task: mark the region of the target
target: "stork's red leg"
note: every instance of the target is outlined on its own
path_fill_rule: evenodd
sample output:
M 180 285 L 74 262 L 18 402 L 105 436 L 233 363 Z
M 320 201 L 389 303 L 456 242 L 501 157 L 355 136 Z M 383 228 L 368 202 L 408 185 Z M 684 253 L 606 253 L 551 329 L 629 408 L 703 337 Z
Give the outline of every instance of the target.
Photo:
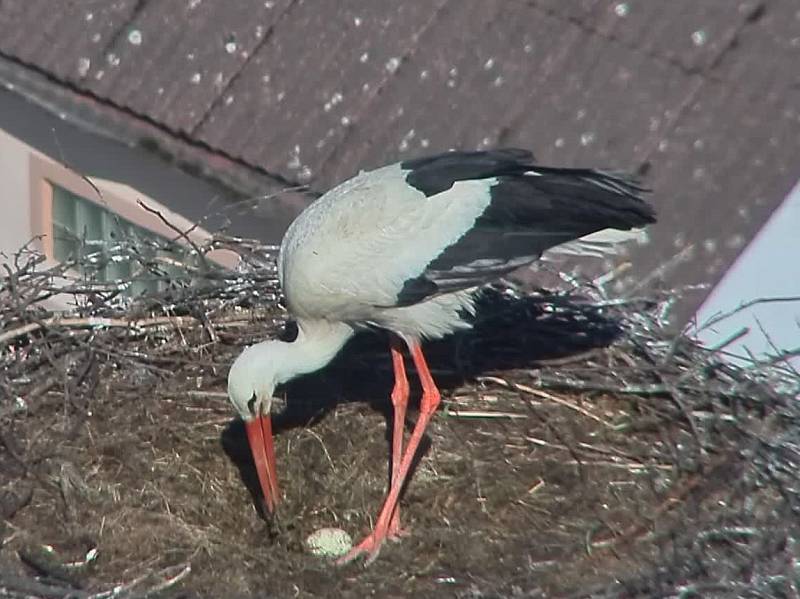
M 392 459 L 391 483 L 398 478 L 402 455 L 402 444 L 404 433 L 405 416 L 409 393 L 409 385 L 405 370 L 401 340 L 392 334 L 390 347 L 393 365 L 395 382 L 391 397 L 393 408 Z M 400 525 L 400 509 L 398 504 L 392 515 L 388 530 L 388 537 L 398 536 L 402 533 Z
M 373 530 L 364 540 L 336 562 L 342 564 L 349 562 L 363 554 L 367 554 L 366 564 L 370 563 L 376 559 L 384 541 L 387 537 L 391 519 L 396 507 L 399 496 L 425 430 L 440 401 L 440 394 L 433 380 L 420 347 L 418 343 L 408 343 L 421 382 L 423 391 L 419 416 L 402 458 L 397 476 L 393 478 L 390 489 Z

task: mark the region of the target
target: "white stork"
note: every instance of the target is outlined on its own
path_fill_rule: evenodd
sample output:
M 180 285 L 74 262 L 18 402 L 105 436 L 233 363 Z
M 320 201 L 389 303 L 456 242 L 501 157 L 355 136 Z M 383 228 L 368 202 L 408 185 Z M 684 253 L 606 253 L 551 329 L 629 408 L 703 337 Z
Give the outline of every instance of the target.
M 548 253 L 599 254 L 613 251 L 615 244 L 637 233 L 637 229 L 655 221 L 653 209 L 639 197 L 643 190 L 628 178 L 596 170 L 543 167 L 535 164 L 531 152 L 517 149 L 500 149 L 491 151 L 447 153 L 405 161 L 360 174 L 329 191 L 305 209 L 287 230 L 279 254 L 279 275 L 288 310 L 297 319 L 298 335 L 293 342 L 268 340 L 246 348 L 231 367 L 228 380 L 229 398 L 244 421 L 267 508 L 273 512 L 279 499 L 270 415 L 275 386 L 326 366 L 357 331 L 375 326 L 389 331 L 395 382 L 391 397 L 393 408 L 392 474 L 389 492 L 372 532 L 341 559 L 343 564 L 365 553 L 368 563 L 376 558 L 385 539 L 400 534 L 398 499 L 424 431 L 441 398 L 427 365 L 420 343 L 468 327 L 476 289 Z M 407 346 L 422 387 L 419 417 L 403 452 L 404 421 L 409 391 L 402 346 Z

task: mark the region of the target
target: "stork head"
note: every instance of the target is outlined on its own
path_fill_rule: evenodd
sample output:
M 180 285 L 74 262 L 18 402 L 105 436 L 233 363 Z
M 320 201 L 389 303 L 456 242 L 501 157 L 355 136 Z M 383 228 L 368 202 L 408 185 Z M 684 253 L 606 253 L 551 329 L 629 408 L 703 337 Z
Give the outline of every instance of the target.
M 327 364 L 355 332 L 348 324 L 320 321 L 299 323 L 296 339 L 292 342 L 273 340 L 261 342 L 249 347 L 234 361 L 228 376 L 228 392 L 230 400 L 244 421 L 250 446 L 268 510 L 273 513 L 279 497 L 270 412 L 275 387 L 289 381 L 297 376 L 315 371 Z
M 279 342 L 268 341 L 248 347 L 234 362 L 228 374 L 228 394 L 231 402 L 244 421 L 250 447 L 265 501 L 270 513 L 274 513 L 279 497 L 270 411 L 278 375 L 274 359 Z
M 277 345 L 281 342 L 267 341 L 247 347 L 237 358 L 233 363 L 228 374 L 228 392 L 229 398 L 236 410 L 245 422 L 259 415 L 269 415 L 276 381 L 275 365 L 272 359 L 272 347 Z

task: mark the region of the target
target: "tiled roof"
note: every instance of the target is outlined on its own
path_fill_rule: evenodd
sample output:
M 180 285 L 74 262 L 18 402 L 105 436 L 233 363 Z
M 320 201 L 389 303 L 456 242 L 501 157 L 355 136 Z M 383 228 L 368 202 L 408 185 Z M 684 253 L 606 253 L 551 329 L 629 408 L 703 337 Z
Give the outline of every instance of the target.
M 54 6 L 45 0 L 5 0 L 0 3 L 0 56 L 22 68 L 30 68 L 170 135 L 285 182 L 306 182 L 321 191 L 360 170 L 403 157 L 453 147 L 516 145 L 532 148 L 543 163 L 610 167 L 645 172 L 662 220 L 638 258 L 637 276 L 653 268 L 687 244 L 695 244 L 695 254 L 668 279 L 683 283 L 715 282 L 800 176 L 800 9 L 795 0 L 672 0 L 668 2 L 592 0 L 436 0 L 382 1 L 244 0 L 230 4 L 205 0 L 81 0 Z

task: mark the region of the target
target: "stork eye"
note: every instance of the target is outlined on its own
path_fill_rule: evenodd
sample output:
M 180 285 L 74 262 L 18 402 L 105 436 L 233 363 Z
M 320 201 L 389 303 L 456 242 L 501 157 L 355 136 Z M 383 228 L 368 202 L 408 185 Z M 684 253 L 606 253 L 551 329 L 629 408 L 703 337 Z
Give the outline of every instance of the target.
M 254 392 L 251 398 L 247 403 L 247 407 L 250 413 L 254 416 L 256 415 L 256 410 L 255 412 L 256 404 L 256 400 L 257 400 L 255 392 Z

